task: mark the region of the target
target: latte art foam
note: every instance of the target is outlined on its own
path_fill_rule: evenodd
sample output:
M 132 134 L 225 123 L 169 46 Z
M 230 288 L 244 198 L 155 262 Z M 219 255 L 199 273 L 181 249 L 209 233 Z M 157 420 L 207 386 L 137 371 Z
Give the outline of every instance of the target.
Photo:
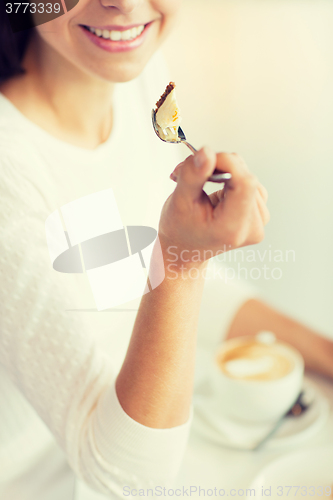
M 228 376 L 232 378 L 244 380 L 272 380 L 280 378 L 291 372 L 294 367 L 294 361 L 286 354 L 280 350 L 278 346 L 274 345 L 265 345 L 258 342 L 252 342 L 239 345 L 221 353 L 218 358 L 218 364 L 221 370 Z

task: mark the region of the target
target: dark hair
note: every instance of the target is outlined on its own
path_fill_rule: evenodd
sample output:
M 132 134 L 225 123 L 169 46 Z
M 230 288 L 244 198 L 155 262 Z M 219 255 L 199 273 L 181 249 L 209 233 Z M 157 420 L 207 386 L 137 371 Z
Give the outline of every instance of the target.
M 14 33 L 11 26 L 8 16 L 6 12 L 5 1 L 0 0 L 0 82 L 1 82 L 16 75 L 24 72 L 21 63 L 30 38 L 33 31 L 32 29 L 21 31 Z

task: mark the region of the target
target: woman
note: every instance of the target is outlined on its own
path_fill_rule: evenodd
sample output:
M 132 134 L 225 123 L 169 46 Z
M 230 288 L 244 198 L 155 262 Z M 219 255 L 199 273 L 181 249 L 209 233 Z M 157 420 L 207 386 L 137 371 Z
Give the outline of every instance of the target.
M 197 324 L 204 283 L 205 251 L 217 252 L 226 245 L 235 248 L 261 241 L 268 218 L 266 191 L 253 176 L 242 159 L 234 154 L 216 153 L 205 147 L 178 165 L 171 177 L 178 183 L 173 193 L 168 177 L 178 161 L 176 149 L 157 140 L 151 129 L 149 112 L 167 82 L 156 51 L 171 29 L 180 4 L 180 0 L 82 0 L 71 11 L 23 35 L 12 35 L 6 18 L 2 13 L 0 31 L 3 35 L 0 97 L 2 313 L 0 342 L 1 382 L 4 396 L 0 415 L 3 432 L 0 459 L 3 483 L 19 477 L 33 461 L 37 461 L 55 436 L 75 473 L 94 488 L 109 495 L 121 496 L 124 484 L 134 487 L 170 483 L 178 471 L 186 444 L 191 417 L 191 405 Z M 149 277 L 153 279 L 163 273 L 158 250 L 162 250 L 166 265 L 173 247 L 172 271 L 165 265 L 165 280 L 143 297 L 138 311 L 127 307 L 126 314 L 99 314 L 91 309 L 92 301 L 85 274 L 55 273 L 49 259 L 44 226 L 49 216 L 63 207 L 111 187 L 123 224 L 158 227 L 159 242 L 153 252 Z M 209 197 L 201 189 L 214 168 L 233 173 L 225 199 L 219 190 Z M 230 335 L 238 335 L 251 316 L 246 304 L 232 326 Z M 183 250 L 201 257 L 184 262 L 181 258 Z M 253 331 L 262 325 L 256 319 L 246 325 Z M 265 308 L 263 316 L 268 327 L 273 316 Z M 128 340 L 129 344 L 122 366 L 118 364 Z M 239 294 L 237 307 L 249 296 Z M 307 360 L 310 365 L 315 356 L 311 352 Z M 278 334 L 287 335 L 278 323 Z

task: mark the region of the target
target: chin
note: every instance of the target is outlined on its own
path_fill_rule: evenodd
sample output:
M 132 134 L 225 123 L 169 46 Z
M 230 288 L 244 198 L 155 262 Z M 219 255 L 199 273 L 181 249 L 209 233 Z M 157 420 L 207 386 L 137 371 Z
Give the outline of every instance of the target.
M 133 68 L 133 67 L 129 68 L 125 68 L 121 70 L 116 70 L 112 69 L 112 71 L 105 73 L 102 77 L 103 79 L 113 83 L 123 83 L 128 82 L 134 79 L 140 75 L 144 68 L 144 67 L 140 66 L 140 67 Z
M 90 69 L 89 73 L 93 76 L 112 83 L 123 83 L 128 82 L 134 79 L 139 76 L 144 69 L 149 60 L 148 57 L 147 61 L 133 62 L 131 63 L 127 62 L 115 64 L 114 63 L 108 68 L 107 66 L 103 68 L 99 67 Z

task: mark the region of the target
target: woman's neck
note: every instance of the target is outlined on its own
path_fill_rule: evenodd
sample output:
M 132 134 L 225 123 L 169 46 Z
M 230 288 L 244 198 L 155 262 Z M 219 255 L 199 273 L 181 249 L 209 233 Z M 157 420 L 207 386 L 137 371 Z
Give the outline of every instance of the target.
M 36 36 L 32 39 L 23 62 L 26 71 L 24 75 L 14 78 L 3 84 L 0 89 L 3 93 L 28 119 L 56 137 L 74 145 L 88 149 L 94 149 L 108 138 L 112 129 L 112 104 L 114 84 L 87 75 L 63 58 Z

